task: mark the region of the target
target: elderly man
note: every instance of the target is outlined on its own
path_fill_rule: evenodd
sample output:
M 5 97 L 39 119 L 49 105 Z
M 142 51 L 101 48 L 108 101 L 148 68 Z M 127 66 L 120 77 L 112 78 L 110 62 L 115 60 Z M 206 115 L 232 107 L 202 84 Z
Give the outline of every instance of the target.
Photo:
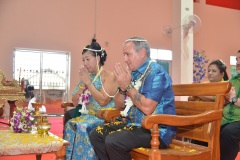
M 231 78 L 230 81 L 231 82 L 233 87 L 230 91 L 228 96 L 227 97 L 230 103 L 229 103 L 224 107 L 222 120 L 222 124 L 220 134 L 220 153 L 221 157 L 220 160 L 235 160 L 236 157 L 239 151 L 240 133 L 240 83 L 240 49 L 236 55 L 236 67 L 237 75 Z
M 116 108 L 123 110 L 121 113 L 122 117 L 122 121 L 114 123 L 109 123 L 102 126 L 99 126 L 90 133 L 90 140 L 97 155 L 100 160 L 131 160 L 131 156 L 130 153 L 131 149 L 141 147 L 150 147 L 151 136 L 151 132 L 141 126 L 142 119 L 147 115 L 154 114 L 176 114 L 174 100 L 174 94 L 172 88 L 172 81 L 167 72 L 163 68 L 162 66 L 150 59 L 150 47 L 148 43 L 144 38 L 138 37 L 133 37 L 126 40 L 123 45 L 123 52 L 124 60 L 127 65 L 126 69 L 119 63 L 116 64 L 114 73 L 119 85 L 119 92 L 114 99 Z M 166 148 L 170 143 L 175 133 L 176 127 L 161 126 L 159 139 L 161 143 L 160 148 Z

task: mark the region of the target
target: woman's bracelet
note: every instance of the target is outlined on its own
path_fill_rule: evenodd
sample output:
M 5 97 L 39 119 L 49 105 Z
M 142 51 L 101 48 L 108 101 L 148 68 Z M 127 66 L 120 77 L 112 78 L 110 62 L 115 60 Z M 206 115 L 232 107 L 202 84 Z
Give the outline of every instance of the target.
M 91 80 L 90 82 L 85 85 L 85 86 L 79 85 L 79 89 L 83 90 L 86 89 L 86 86 L 88 87 L 90 87 L 88 86 L 92 84 Z
M 87 87 L 84 86 L 79 85 L 79 89 L 83 90 Z

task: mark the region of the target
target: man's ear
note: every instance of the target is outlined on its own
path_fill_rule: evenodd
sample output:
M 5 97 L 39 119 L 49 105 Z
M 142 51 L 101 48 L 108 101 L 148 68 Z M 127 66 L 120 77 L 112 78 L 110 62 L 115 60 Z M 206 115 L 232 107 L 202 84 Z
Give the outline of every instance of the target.
M 97 56 L 97 60 L 99 65 L 100 65 L 100 56 Z
M 222 81 L 223 79 L 225 74 L 226 73 L 222 72 Z
M 139 51 L 140 54 L 138 54 L 142 57 L 146 57 L 147 55 L 146 49 L 145 48 L 141 48 Z

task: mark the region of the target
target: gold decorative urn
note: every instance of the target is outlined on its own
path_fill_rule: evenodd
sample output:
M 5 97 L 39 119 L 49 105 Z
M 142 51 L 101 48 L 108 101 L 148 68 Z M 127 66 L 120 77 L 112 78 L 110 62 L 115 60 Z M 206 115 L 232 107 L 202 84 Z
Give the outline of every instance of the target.
M 49 135 L 48 132 L 49 131 L 51 127 L 51 123 L 49 123 L 47 117 L 49 115 L 45 114 L 39 114 L 41 115 L 37 115 L 35 116 L 37 120 L 37 132 L 41 137 L 45 137 Z
M 35 110 L 34 113 L 34 115 L 40 115 L 41 114 L 40 111 L 41 106 L 42 108 L 42 103 L 34 102 L 33 101 L 32 106 Z
M 41 106 L 42 108 L 42 103 L 35 102 L 33 103 L 32 104 L 33 108 L 35 109 L 34 114 L 34 116 L 36 120 L 37 133 L 42 137 L 44 137 L 48 136 L 48 131 L 49 131 L 51 127 L 51 123 L 48 122 L 48 115 L 46 114 L 41 114 L 40 111 Z

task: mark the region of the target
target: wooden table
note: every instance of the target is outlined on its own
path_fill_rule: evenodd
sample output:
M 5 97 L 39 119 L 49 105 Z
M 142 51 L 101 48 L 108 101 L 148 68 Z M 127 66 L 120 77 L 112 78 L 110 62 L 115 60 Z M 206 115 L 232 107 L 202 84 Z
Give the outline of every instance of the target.
M 66 141 L 59 137 L 51 133 L 48 134 L 50 135 L 43 138 L 36 133 L 15 133 L 10 130 L 0 130 L 0 156 L 10 156 L 19 155 L 36 154 L 36 158 L 37 160 L 41 160 L 41 158 L 42 154 L 47 153 L 55 153 L 56 155 L 56 159 L 59 160 L 64 160 L 65 158 L 65 147 L 70 144 L 68 143 L 70 142 Z

